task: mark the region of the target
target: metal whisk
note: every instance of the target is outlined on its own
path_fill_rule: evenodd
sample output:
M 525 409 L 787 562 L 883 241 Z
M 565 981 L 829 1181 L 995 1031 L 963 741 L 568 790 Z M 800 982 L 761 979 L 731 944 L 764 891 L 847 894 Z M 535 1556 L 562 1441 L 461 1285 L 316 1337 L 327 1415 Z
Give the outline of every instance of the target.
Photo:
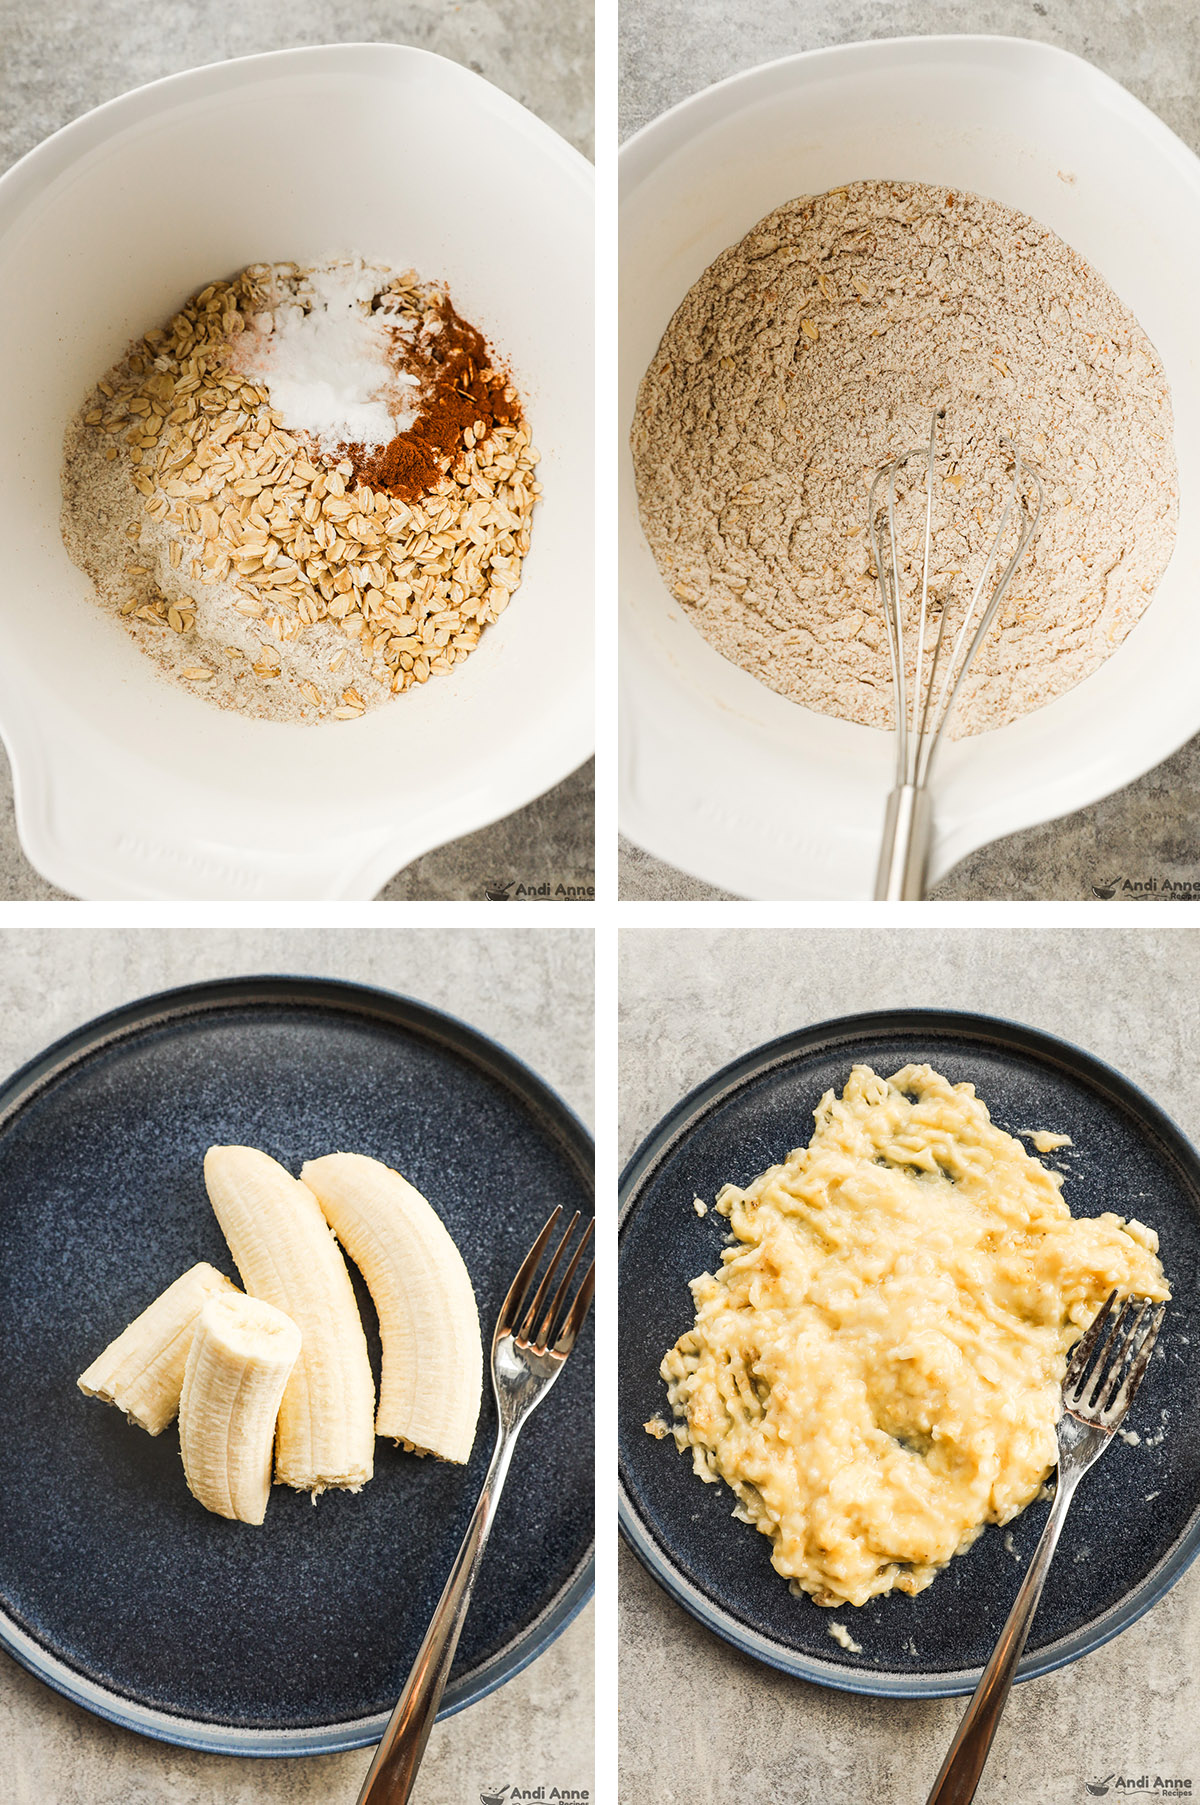
M 945 663 L 942 658 L 949 608 L 942 605 L 935 637 L 930 614 L 929 584 L 937 429 L 945 410 L 933 413 L 928 444 L 908 450 L 877 471 L 870 490 L 868 526 L 887 630 L 893 675 L 897 759 L 895 786 L 888 797 L 875 893 L 875 900 L 921 900 L 933 830 L 933 809 L 928 787 L 933 764 L 966 673 L 1003 600 L 1014 575 L 1039 527 L 1043 495 L 1038 472 L 1023 462 L 1019 448 L 1007 435 L 1000 435 L 1000 449 L 1013 457 L 1013 472 L 999 526 Z M 904 615 L 896 525 L 896 485 L 899 469 L 915 457 L 925 456 L 925 515 L 916 637 L 915 672 L 911 699 L 907 692 Z M 1006 533 L 1015 513 L 1021 517 L 1015 548 L 988 594 Z M 879 500 L 881 485 L 886 485 L 886 499 Z M 886 517 L 886 539 L 880 535 Z

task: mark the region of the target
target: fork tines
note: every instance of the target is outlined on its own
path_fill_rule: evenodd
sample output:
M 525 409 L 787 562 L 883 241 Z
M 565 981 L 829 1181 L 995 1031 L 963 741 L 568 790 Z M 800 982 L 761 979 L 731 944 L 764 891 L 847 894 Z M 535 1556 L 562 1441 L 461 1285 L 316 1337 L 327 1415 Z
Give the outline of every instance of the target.
M 1094 1425 L 1113 1431 L 1123 1419 L 1144 1376 L 1165 1315 L 1166 1303 L 1137 1297 L 1125 1298 L 1114 1312 L 1115 1290 L 1073 1351 L 1064 1376 L 1063 1401 L 1068 1412 Z
M 594 1289 L 594 1260 L 589 1263 L 572 1300 L 568 1301 L 579 1264 L 593 1234 L 594 1220 L 589 1221 L 556 1287 L 551 1294 L 552 1283 L 580 1221 L 580 1211 L 574 1213 L 555 1249 L 535 1291 L 533 1283 L 547 1246 L 563 1212 L 559 1205 L 548 1219 L 518 1271 L 500 1313 L 496 1335 L 511 1334 L 518 1345 L 530 1348 L 535 1352 L 565 1355 L 570 1351 L 589 1309 Z

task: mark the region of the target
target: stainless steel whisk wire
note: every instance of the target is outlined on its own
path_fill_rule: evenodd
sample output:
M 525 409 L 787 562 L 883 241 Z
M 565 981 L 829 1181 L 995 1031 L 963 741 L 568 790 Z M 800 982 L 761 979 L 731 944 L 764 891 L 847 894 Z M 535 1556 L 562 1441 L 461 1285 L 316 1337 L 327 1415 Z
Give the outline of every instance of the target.
M 1040 523 L 1044 490 L 1038 472 L 1023 460 L 1017 443 L 1001 434 L 999 447 L 1013 457 L 1013 470 L 1001 518 L 942 673 L 935 696 L 949 610 L 943 603 L 925 680 L 926 645 L 929 634 L 929 586 L 937 431 L 944 409 L 932 415 L 928 446 L 912 447 L 878 470 L 869 491 L 868 527 L 891 657 L 896 731 L 896 778 L 888 799 L 875 893 L 875 900 L 919 900 L 923 896 L 934 818 L 928 787 L 934 760 L 970 664 L 992 623 Z M 896 518 L 897 473 L 912 457 L 925 455 L 925 507 L 914 679 L 911 700 L 907 692 L 904 623 Z M 985 600 L 1014 511 L 1023 517 L 1015 548 Z M 1025 505 L 1023 478 L 1033 491 L 1034 506 Z M 880 537 L 880 515 L 886 511 L 887 540 Z M 879 491 L 886 484 L 886 506 L 880 506 Z

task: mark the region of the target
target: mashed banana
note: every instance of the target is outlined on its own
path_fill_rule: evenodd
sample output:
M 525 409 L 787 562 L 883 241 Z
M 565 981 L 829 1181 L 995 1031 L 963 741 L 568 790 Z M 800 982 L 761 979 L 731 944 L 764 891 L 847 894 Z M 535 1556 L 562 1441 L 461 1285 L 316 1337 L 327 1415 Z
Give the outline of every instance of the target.
M 729 1483 L 739 1499 L 734 1514 L 771 1537 L 776 1570 L 821 1605 L 860 1604 L 892 1588 L 915 1595 L 990 1522 L 1007 1523 L 1036 1496 L 1056 1460 L 1055 1427 L 1067 1354 L 1112 1290 L 1161 1300 L 1168 1295 L 1153 1230 L 1110 1213 L 1075 1220 L 1061 1195 L 1062 1180 L 994 1124 L 971 1084 L 952 1085 L 927 1065 L 912 1065 L 885 1081 L 864 1065 L 853 1068 L 842 1097 L 822 1097 L 811 1142 L 742 1190 L 727 1185 L 716 1202 L 733 1230 L 719 1270 L 691 1282 L 697 1318 L 663 1361 L 679 1450 L 690 1447 L 699 1478 Z

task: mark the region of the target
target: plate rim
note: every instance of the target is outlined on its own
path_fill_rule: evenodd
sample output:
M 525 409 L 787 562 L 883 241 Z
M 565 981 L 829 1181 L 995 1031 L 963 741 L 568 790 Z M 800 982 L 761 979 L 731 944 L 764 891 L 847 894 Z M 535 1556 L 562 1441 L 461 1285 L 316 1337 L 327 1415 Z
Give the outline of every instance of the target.
M 798 1052 L 876 1034 L 933 1031 L 992 1039 L 1064 1069 L 1117 1096 L 1140 1122 L 1152 1126 L 1164 1151 L 1188 1174 L 1200 1199 L 1200 1151 L 1174 1120 L 1143 1089 L 1107 1061 L 1072 1042 L 1015 1019 L 969 1010 L 923 1006 L 900 1006 L 833 1017 L 787 1032 L 742 1053 L 690 1089 L 643 1137 L 621 1171 L 619 1188 L 617 1278 L 619 1300 L 621 1253 L 624 1234 L 647 1180 L 708 1108 Z M 623 1539 L 651 1577 L 708 1630 L 763 1665 L 832 1689 L 866 1696 L 927 1699 L 971 1694 L 982 1676 L 982 1668 L 901 1675 L 852 1667 L 786 1648 L 742 1622 L 678 1571 L 633 1504 L 620 1445 L 618 1449 L 618 1523 Z M 1055 1671 L 1110 1642 L 1158 1603 L 1200 1554 L 1200 1496 L 1183 1530 L 1139 1584 L 1096 1622 L 1042 1649 L 1024 1654 L 1016 1673 L 1017 1683 Z
M 376 1019 L 438 1041 L 487 1070 L 526 1101 L 536 1101 L 561 1133 L 564 1151 L 594 1165 L 594 1137 L 577 1112 L 528 1063 L 501 1042 L 448 1011 L 385 986 L 308 974 L 271 972 L 201 980 L 148 993 L 93 1016 L 58 1037 L 0 1081 L 0 1137 L 46 1089 L 97 1049 L 133 1039 L 137 1032 L 190 1016 L 197 1020 L 232 1007 L 277 1005 L 338 1007 L 347 1016 L 374 1014 Z M 148 1738 L 205 1753 L 269 1758 L 319 1755 L 361 1748 L 379 1741 L 390 1713 L 290 1729 L 248 1729 L 190 1717 L 140 1703 L 78 1672 L 14 1621 L 0 1601 L 0 1647 L 42 1683 L 90 1713 Z M 484 1698 L 529 1666 L 573 1622 L 595 1591 L 595 1527 L 587 1553 L 555 1597 L 515 1640 L 462 1682 L 450 1682 L 437 1715 L 440 1722 Z

